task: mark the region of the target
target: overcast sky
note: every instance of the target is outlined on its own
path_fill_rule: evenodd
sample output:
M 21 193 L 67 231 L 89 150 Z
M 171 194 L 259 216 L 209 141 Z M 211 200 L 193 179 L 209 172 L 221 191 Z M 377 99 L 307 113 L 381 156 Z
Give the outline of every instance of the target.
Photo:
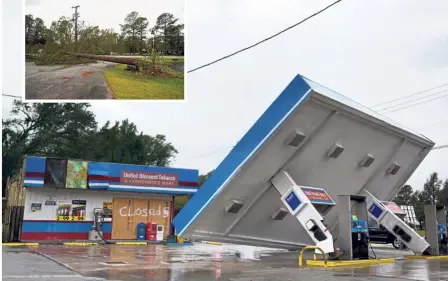
M 94 103 L 93 108 L 100 123 L 128 118 L 147 134 L 165 134 L 180 152 L 172 166 L 198 169 L 203 173 L 215 168 L 229 151 L 298 72 L 366 106 L 370 106 L 448 83 L 448 0 L 394 0 L 362 1 L 346 0 L 319 16 L 265 44 L 220 63 L 187 75 L 187 102 L 180 104 L 158 104 L 110 101 Z M 270 35 L 308 16 L 332 2 L 321 0 L 308 1 L 302 0 L 279 0 L 228 0 L 224 1 L 188 0 L 187 10 L 187 70 L 227 54 Z M 387 114 L 392 119 L 427 136 L 439 145 L 448 144 L 448 96 L 434 101 Z M 42 8 L 27 6 L 29 11 L 47 20 L 60 14 L 70 14 L 72 3 L 81 4 L 81 17 L 102 20 L 96 24 L 117 26 L 129 11 L 136 10 L 150 18 L 157 1 L 105 1 L 113 15 L 102 15 L 97 5 L 89 15 L 89 4 L 97 1 L 51 1 L 65 3 L 53 7 L 40 0 Z M 20 13 L 12 7 L 14 1 L 8 1 L 3 15 L 5 36 L 10 44 L 3 46 L 4 93 L 21 94 L 22 88 L 17 86 L 24 69 L 16 63 L 24 57 L 12 42 L 23 42 L 22 32 L 16 22 Z M 440 149 L 430 153 L 408 182 L 415 188 L 421 188 L 430 172 L 437 171 L 442 178 L 448 178 L 448 149 Z M 11 100 L 3 98 L 3 109 L 9 112 Z M 148 3 L 141 9 L 134 3 Z M 433 91 L 413 98 L 437 93 Z M 442 97 L 446 92 L 431 97 Z M 165 3 L 182 1 L 159 1 Z
M 65 16 L 71 18 L 74 11 L 71 7 L 79 5 L 78 11 L 80 15 L 79 21 L 85 21 L 86 25 L 98 26 L 103 29 L 113 29 L 117 32 L 120 32 L 120 24 L 123 24 L 126 15 L 134 11 L 147 18 L 149 22 L 149 26 L 154 26 L 159 15 L 166 12 L 171 13 L 176 17 L 179 18 L 179 22 L 184 22 L 184 0 L 129 0 L 127 1 L 109 0 L 26 0 L 26 14 L 31 14 L 35 17 L 39 17 L 43 20 L 48 28 L 52 21 L 57 21 L 61 16 Z

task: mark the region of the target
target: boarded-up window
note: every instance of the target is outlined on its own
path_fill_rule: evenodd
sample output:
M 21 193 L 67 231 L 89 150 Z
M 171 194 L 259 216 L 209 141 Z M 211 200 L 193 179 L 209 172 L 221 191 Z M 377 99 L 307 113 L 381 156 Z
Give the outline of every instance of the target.
M 67 163 L 67 159 L 55 158 L 47 158 L 46 162 L 46 166 L 44 180 L 44 185 L 49 187 L 64 188 L 65 188 L 66 179 Z

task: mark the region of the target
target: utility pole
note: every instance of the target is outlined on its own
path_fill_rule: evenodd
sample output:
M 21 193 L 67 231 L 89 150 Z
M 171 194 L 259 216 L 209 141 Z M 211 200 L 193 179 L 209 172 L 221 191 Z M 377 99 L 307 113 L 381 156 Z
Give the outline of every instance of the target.
M 73 20 L 75 24 L 75 40 L 76 48 L 77 50 L 78 44 L 78 20 L 79 16 L 78 9 L 80 7 L 78 4 L 77 6 L 73 6 L 72 9 L 75 9 L 75 13 L 73 15 Z

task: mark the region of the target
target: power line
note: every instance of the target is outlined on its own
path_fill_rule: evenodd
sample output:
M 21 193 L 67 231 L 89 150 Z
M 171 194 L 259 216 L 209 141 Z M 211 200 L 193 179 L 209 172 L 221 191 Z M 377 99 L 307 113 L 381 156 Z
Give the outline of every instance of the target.
M 15 98 L 20 98 L 20 99 L 23 97 L 11 95 L 6 94 L 2 94 L 2 96 L 10 97 Z
M 436 87 L 425 90 L 409 95 L 395 99 L 390 101 L 384 102 L 371 106 L 370 109 L 383 105 L 385 105 L 399 100 L 414 96 L 437 89 L 448 85 L 448 83 L 445 83 L 447 84 L 440 85 Z
M 448 91 L 448 89 L 434 93 L 421 97 L 408 101 L 401 103 L 396 104 L 385 108 L 375 110 L 378 111 L 383 111 L 392 108 L 402 105 L 410 103 L 416 101 L 424 99 L 438 94 L 443 93 Z
M 198 67 L 191 70 L 187 71 L 187 73 L 191 73 L 216 63 L 218 62 L 229 58 L 243 52 L 255 47 L 276 37 L 289 30 L 299 25 L 316 16 L 335 5 L 340 2 L 342 2 L 342 0 L 338 0 L 304 19 L 297 23 L 288 27 L 277 33 L 258 42 L 254 44 L 239 50 L 235 52 L 220 58 L 211 62 Z
M 432 148 L 432 150 L 443 149 L 444 148 L 448 148 L 448 144 L 444 145 L 442 145 L 435 147 Z
M 446 97 L 448 97 L 448 94 L 446 95 L 441 96 L 431 99 L 421 102 L 409 105 L 410 106 L 407 106 L 393 110 L 384 112 L 382 112 L 382 114 L 386 113 L 390 113 L 398 111 L 411 107 L 422 104 L 436 100 Z

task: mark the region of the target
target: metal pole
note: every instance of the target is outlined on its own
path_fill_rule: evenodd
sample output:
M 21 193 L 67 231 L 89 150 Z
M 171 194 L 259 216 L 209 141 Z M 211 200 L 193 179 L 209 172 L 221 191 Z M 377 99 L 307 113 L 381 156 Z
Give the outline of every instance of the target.
M 75 23 L 75 40 L 76 48 L 78 45 L 78 17 L 79 19 L 78 9 L 80 6 L 78 5 L 76 6 L 72 6 L 72 9 L 75 9 L 75 12 L 73 16 L 73 19 Z

